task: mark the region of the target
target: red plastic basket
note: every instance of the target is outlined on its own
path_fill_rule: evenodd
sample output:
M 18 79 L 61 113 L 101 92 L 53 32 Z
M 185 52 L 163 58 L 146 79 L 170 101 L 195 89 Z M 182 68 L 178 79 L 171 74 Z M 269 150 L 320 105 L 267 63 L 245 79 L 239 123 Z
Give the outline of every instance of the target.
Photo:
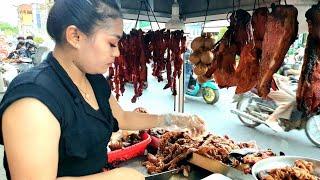
M 151 141 L 151 138 L 149 134 L 145 133 L 141 134 L 141 136 L 142 141 L 141 142 L 128 147 L 122 149 L 109 152 L 108 153 L 108 162 L 115 166 L 121 162 L 124 161 L 126 161 L 138 156 L 144 155 L 145 150 L 147 146 Z
M 149 145 L 150 146 L 154 148 L 158 148 L 160 144 L 160 139 L 154 136 L 151 136 L 151 141 Z

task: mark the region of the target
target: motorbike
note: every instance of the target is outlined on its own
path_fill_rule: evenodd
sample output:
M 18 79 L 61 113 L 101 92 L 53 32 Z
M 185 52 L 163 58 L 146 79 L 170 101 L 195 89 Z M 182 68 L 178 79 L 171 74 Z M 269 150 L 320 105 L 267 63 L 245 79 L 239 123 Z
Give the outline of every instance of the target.
M 248 127 L 254 128 L 262 124 L 266 124 L 265 122 L 277 107 L 275 101 L 268 99 L 263 99 L 258 96 L 254 91 L 249 91 L 249 92 L 242 94 L 234 96 L 234 102 L 236 102 L 236 109 L 232 109 L 231 112 L 237 115 L 239 119 L 242 123 Z M 320 115 L 316 115 L 308 116 L 301 112 L 295 107 L 291 114 L 290 119 L 284 119 L 282 118 L 278 119 L 279 125 L 283 128 L 285 132 L 295 129 L 299 130 L 304 129 L 307 136 L 310 141 L 316 146 L 320 148 Z
M 219 99 L 219 88 L 215 82 L 214 80 L 210 80 L 202 84 L 199 84 L 197 80 L 192 76 L 190 76 L 188 87 L 185 92 L 187 96 L 196 97 L 202 97 L 208 104 L 212 104 L 216 103 Z

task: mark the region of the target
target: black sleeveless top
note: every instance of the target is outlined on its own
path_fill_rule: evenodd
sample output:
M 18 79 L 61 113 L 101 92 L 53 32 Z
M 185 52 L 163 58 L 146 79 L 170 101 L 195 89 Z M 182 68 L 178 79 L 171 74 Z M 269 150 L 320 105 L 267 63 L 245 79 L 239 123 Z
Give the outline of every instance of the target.
M 83 98 L 81 94 L 64 69 L 60 65 L 50 52 L 47 59 L 37 66 L 17 76 L 10 84 L 0 104 L 0 113 L 1 121 L 3 113 L 7 107 L 15 101 L 22 98 L 29 97 L 36 98 L 46 105 L 59 122 L 61 130 L 61 135 L 59 145 L 59 150 L 58 177 L 67 176 L 83 176 L 101 172 L 105 166 L 107 161 L 107 146 L 112 132 L 118 131 L 118 121 L 113 117 L 109 102 L 111 91 L 110 87 L 103 75 L 86 75 L 94 91 L 99 107 L 98 111 L 94 110 Z M 7 172 L 7 178 L 10 179 L 10 174 L 7 163 L 6 156 L 4 156 L 4 166 Z M 3 144 L 2 129 L 0 121 L 0 143 Z

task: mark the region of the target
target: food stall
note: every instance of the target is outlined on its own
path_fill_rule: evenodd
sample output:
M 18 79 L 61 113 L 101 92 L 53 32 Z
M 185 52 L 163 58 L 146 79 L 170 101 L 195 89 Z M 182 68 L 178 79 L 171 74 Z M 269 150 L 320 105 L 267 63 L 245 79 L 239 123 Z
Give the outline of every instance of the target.
M 271 8 L 271 3 L 294 4 L 297 9 L 301 12 L 305 12 L 311 5 L 316 3 L 316 0 L 307 1 L 299 0 L 289 0 L 285 1 L 273 0 L 234 0 L 222 1 L 206 0 L 194 1 L 190 0 L 182 1 L 163 0 L 165 1 L 149 0 L 136 1 L 124 0 L 117 0 L 123 14 L 123 18 L 136 21 L 135 28 L 137 25 L 138 21 L 148 21 L 158 23 L 166 23 L 166 26 L 172 30 L 179 30 L 185 28 L 185 24 L 199 22 L 203 23 L 202 31 L 204 30 L 208 22 L 212 21 L 229 19 L 231 12 L 238 9 L 242 9 L 252 14 L 252 11 L 260 7 L 266 7 Z M 183 85 L 184 71 L 183 66 L 180 66 L 181 71 L 177 72 L 179 77 L 177 82 L 173 81 L 176 90 L 176 94 L 174 104 L 174 111 L 180 112 L 184 112 L 184 92 Z M 307 32 L 307 26 L 303 23 L 299 23 L 299 32 Z M 298 22 L 305 22 L 304 13 L 298 13 Z M 151 25 L 151 31 L 161 30 L 159 25 Z M 161 69 L 157 71 L 165 69 L 166 64 L 161 64 Z M 124 92 L 123 86 L 122 89 L 117 90 L 117 92 Z M 135 99 L 142 94 L 142 90 L 139 90 L 139 94 Z M 135 84 L 139 87 L 139 82 Z M 157 72 L 153 72 L 153 74 L 157 74 Z M 158 81 L 162 81 L 161 77 Z M 143 52 L 147 54 L 149 52 Z
M 317 4 L 317 1 L 279 1 L 272 0 L 260 1 L 256 0 L 230 1 L 212 1 L 208 0 L 192 1 L 179 1 L 179 6 L 172 6 L 172 16 L 170 12 L 172 1 L 153 1 L 137 1 L 135 5 L 132 1 L 118 1 L 126 19 L 130 19 L 166 22 L 178 14 L 186 23 L 203 21 L 205 27 L 205 22 L 220 19 L 230 19 L 230 25 L 222 40 L 213 44 L 209 42 L 206 46 L 204 42 L 212 37 L 208 32 L 193 41 L 198 43 L 192 47 L 194 55 L 198 53 L 193 62 L 198 70 L 198 81 L 205 82 L 213 75 L 220 87 L 228 87 L 237 86 L 237 93 L 244 93 L 257 85 L 259 70 L 256 62 L 265 56 L 263 50 L 259 55 L 259 50 L 269 49 L 273 56 L 273 63 L 277 67 L 297 35 L 299 22 L 299 31 L 307 32 L 304 14 L 312 5 Z M 235 142 L 226 136 L 221 137 L 210 134 L 200 140 L 195 140 L 181 132 L 168 132 L 159 136 L 160 146 L 156 147 L 156 152 L 147 154 L 142 157 L 130 157 L 118 166 L 133 167 L 151 175 L 146 174 L 146 178 L 155 179 L 165 176 L 165 180 L 174 171 L 180 171 L 185 177 L 180 174 L 172 176 L 171 179 L 201 179 L 213 173 L 221 174 L 233 179 L 256 179 L 258 174 L 250 175 L 255 165 L 269 158 L 275 158 L 274 162 L 291 162 L 274 168 L 282 168 L 283 165 L 291 166 L 295 169 L 307 164 L 309 168 L 299 169 L 309 176 L 318 175 L 318 161 L 313 160 L 299 161 L 304 159 L 300 157 L 276 159 L 280 154 L 276 154 L 270 150 L 260 149 L 257 144 L 250 142 Z M 163 30 L 152 31 L 145 34 L 139 30 L 133 30 L 130 34 L 130 38 L 122 44 L 129 43 L 120 48 L 120 60 L 114 64 L 117 68 L 111 70 L 111 83 L 115 83 L 114 91 L 118 96 L 125 91 L 122 83 L 129 67 L 137 67 L 128 74 L 133 75 L 132 79 L 136 93 L 131 102 L 136 102 L 137 98 L 141 96 L 145 80 L 145 69 L 144 65 L 150 58 L 151 53 L 153 58 L 159 56 L 162 61 L 166 49 L 178 56 L 163 64 L 157 62 L 161 69 L 155 68 L 154 76 L 161 79 L 157 72 L 161 71 L 165 67 L 171 67 L 171 60 L 174 66 L 172 83 L 168 83 L 172 87 L 175 98 L 175 111 L 183 112 L 183 68 L 181 64 L 181 56 L 184 52 L 185 46 L 185 38 L 179 28 L 174 28 L 170 32 Z M 133 37 L 137 47 L 141 53 L 136 64 L 128 65 L 125 59 L 134 59 L 126 56 L 129 52 L 135 52 L 134 48 L 130 51 L 130 47 L 134 47 L 131 42 Z M 272 33 L 267 25 L 267 20 L 270 24 L 275 23 L 273 28 L 275 39 L 264 47 L 262 39 Z M 258 82 L 262 86 L 258 88 L 261 96 L 266 96 L 269 82 L 268 77 L 264 77 L 262 82 Z M 159 44 L 150 41 L 153 53 L 146 52 L 151 49 L 143 43 L 146 37 L 156 38 L 161 37 Z M 251 16 L 257 9 L 268 12 L 255 18 L 259 21 L 251 24 Z M 243 84 L 234 84 L 233 77 L 235 73 L 239 73 L 238 77 Z M 239 69 L 234 68 L 236 54 L 240 56 L 240 60 Z M 273 171 L 285 173 L 289 172 L 291 168 L 285 169 L 276 169 Z M 204 61 L 201 53 L 209 54 L 210 61 Z M 224 61 L 219 68 L 213 63 Z M 268 32 L 259 33 L 259 27 Z M 284 52 L 275 52 L 271 49 L 279 49 Z M 257 173 L 268 170 L 263 168 Z M 174 40 L 176 45 L 169 44 Z M 158 49 L 163 53 L 155 53 Z M 270 64 L 262 61 L 265 66 Z M 240 61 L 245 58 L 248 62 Z M 284 6 L 277 6 L 280 2 Z M 286 6 L 291 3 L 295 6 Z M 275 13 L 270 15 L 269 10 Z M 266 71 L 263 75 L 269 76 Z M 211 58 L 210 51 L 214 54 Z M 246 57 L 254 57 L 248 60 Z M 249 72 L 251 76 L 245 76 Z M 151 139 L 151 145 L 155 140 Z M 173 3 L 177 5 L 178 0 Z M 249 65 L 254 67 L 248 69 Z M 141 57 L 146 58 L 141 61 Z M 144 168 L 141 163 L 147 168 Z

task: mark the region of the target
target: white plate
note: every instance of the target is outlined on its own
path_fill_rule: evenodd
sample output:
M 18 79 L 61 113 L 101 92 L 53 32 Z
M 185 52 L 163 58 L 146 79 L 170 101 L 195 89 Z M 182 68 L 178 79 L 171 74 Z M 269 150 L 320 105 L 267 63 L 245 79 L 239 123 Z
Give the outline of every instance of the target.
M 221 174 L 213 174 L 205 178 L 201 179 L 202 180 L 233 180 Z
M 277 156 L 273 157 L 267 158 L 257 162 L 252 168 L 252 174 L 256 180 L 258 180 L 257 175 L 260 171 L 262 171 L 276 168 L 280 168 L 294 165 L 295 161 L 300 159 L 308 161 L 313 163 L 314 174 L 318 175 L 319 177 L 320 173 L 320 160 L 305 157 L 293 156 Z

